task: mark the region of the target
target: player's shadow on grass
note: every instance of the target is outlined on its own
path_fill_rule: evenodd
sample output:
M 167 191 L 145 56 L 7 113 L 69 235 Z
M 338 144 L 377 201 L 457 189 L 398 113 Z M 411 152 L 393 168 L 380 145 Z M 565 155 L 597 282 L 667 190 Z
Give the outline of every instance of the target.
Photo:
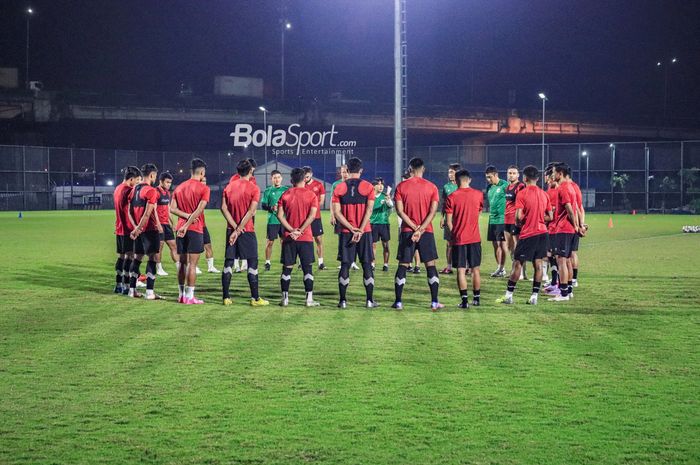
M 82 264 L 53 264 L 40 266 L 40 269 L 29 272 L 17 272 L 9 274 L 10 280 L 14 279 L 32 286 L 40 286 L 46 288 L 93 293 L 101 295 L 108 295 L 113 293 L 114 279 L 114 275 L 105 275 L 103 267 L 87 267 Z

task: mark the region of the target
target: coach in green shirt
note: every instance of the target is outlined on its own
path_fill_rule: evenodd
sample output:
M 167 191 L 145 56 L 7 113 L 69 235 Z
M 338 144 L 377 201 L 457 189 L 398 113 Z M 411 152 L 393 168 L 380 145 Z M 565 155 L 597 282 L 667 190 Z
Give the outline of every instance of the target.
M 451 233 L 446 224 L 445 204 L 449 195 L 457 190 L 458 186 L 455 180 L 455 173 L 461 169 L 460 164 L 456 163 L 448 165 L 448 182 L 443 187 L 441 192 L 442 196 L 442 216 L 440 222 L 440 226 L 443 230 L 443 237 L 446 243 L 446 260 L 447 266 L 439 272 L 442 274 L 452 274 L 452 270 L 451 257 L 452 253 L 451 240 Z
M 271 179 L 272 185 L 267 187 L 263 194 L 261 204 L 263 209 L 268 211 L 267 232 L 267 240 L 265 254 L 265 271 L 269 271 L 271 264 L 271 255 L 272 249 L 275 239 L 281 236 L 283 231 L 280 222 L 277 217 L 277 207 L 279 200 L 282 195 L 290 186 L 282 186 L 282 173 L 274 169 L 271 173 Z
M 505 190 L 509 183 L 505 180 L 499 178 L 497 169 L 493 166 L 488 166 L 485 172 L 486 180 L 488 185 L 487 190 L 487 195 L 489 206 L 489 219 L 487 236 L 487 240 L 492 242 L 494 249 L 494 253 L 497 264 L 497 268 L 495 272 L 491 274 L 491 277 L 505 277 L 505 271 L 504 267 L 506 258 L 508 254 L 507 245 L 505 241 L 505 207 L 506 203 Z
M 390 197 L 391 187 L 386 187 L 386 194 L 383 178 L 377 177 L 373 182 L 375 193 L 375 201 L 370 221 L 372 232 L 373 252 L 376 260 L 376 243 L 381 240 L 383 247 L 383 254 L 384 262 L 382 270 L 386 272 L 389 270 L 389 244 L 390 236 L 389 216 L 394 205 Z

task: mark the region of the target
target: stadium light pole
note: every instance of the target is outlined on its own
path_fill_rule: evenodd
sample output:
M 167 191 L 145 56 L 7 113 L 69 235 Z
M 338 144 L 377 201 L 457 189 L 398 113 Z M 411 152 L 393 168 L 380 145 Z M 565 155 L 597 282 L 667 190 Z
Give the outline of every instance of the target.
M 402 81 L 401 68 L 401 0 L 394 0 L 394 89 L 395 93 L 394 112 L 394 187 L 396 187 L 401 180 L 402 164 L 402 119 L 401 104 L 402 100 L 401 85 Z
M 25 88 L 29 90 L 29 80 L 30 58 L 30 20 L 34 13 L 33 7 L 28 7 L 26 10 L 26 39 L 25 62 Z
M 281 100 L 284 101 L 285 99 L 285 39 L 286 31 L 292 28 L 292 23 L 286 20 L 282 20 L 281 35 Z
M 265 139 L 264 152 L 265 174 L 265 183 L 267 188 L 267 169 L 268 171 L 267 162 L 267 145 L 268 141 L 266 140 Z M 266 118 L 268 110 L 264 106 L 260 106 L 259 109 L 263 114 L 263 120 L 264 130 L 267 135 L 267 122 Z
M 669 63 L 665 64 L 661 61 L 656 62 L 657 68 L 663 67 L 664 74 L 663 102 L 663 117 L 665 122 L 667 116 L 668 98 L 669 71 L 671 65 L 675 65 L 678 61 L 676 57 L 674 57 L 669 60 Z
M 542 102 L 542 139 L 541 146 L 542 144 L 541 165 L 541 172 L 544 172 L 545 164 L 545 124 L 546 120 L 545 117 L 547 97 L 542 91 L 538 95 Z M 542 185 L 544 188 L 544 176 L 542 176 Z

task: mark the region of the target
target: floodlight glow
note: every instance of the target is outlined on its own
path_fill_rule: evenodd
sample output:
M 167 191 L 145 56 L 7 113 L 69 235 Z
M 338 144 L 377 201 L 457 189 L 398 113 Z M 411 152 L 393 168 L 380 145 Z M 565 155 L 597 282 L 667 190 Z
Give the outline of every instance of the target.
M 659 67 L 663 64 L 661 62 L 657 62 L 657 67 Z
M 287 29 L 291 29 L 292 28 L 292 24 L 290 22 L 286 22 L 285 24 L 285 28 Z
M 29 8 L 27 8 L 26 12 L 31 15 L 32 13 L 33 15 L 34 11 L 31 7 Z
M 587 151 L 584 151 L 580 154 L 584 157 L 587 157 L 588 156 L 588 152 Z
M 671 62 L 674 63 L 678 62 L 676 61 L 678 60 L 674 57 L 675 58 L 672 58 Z
M 113 186 L 113 184 L 114 184 L 112 180 L 109 180 L 106 182 L 107 186 Z
M 544 100 L 546 99 L 546 95 L 543 93 L 541 92 L 538 94 L 539 98 Z
M 259 110 L 263 112 L 267 112 L 267 110 L 264 106 L 261 106 L 260 105 Z

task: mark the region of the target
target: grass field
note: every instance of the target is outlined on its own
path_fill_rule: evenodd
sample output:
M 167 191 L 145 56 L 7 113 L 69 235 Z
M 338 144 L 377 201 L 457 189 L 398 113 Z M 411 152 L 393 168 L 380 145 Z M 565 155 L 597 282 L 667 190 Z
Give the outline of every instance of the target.
M 3 273 L 0 318 L 0 464 L 269 464 L 321 463 L 326 464 L 700 464 L 700 235 L 680 234 L 682 224 L 700 224 L 700 217 L 650 216 L 614 216 L 615 228 L 607 228 L 608 215 L 589 215 L 590 236 L 582 242 L 580 283 L 574 302 L 552 304 L 542 298 L 539 307 L 524 306 L 529 284 L 516 289 L 517 306 L 503 307 L 493 302 L 505 289 L 505 280 L 485 278 L 482 287 L 482 307 L 457 311 L 458 296 L 453 277 L 441 279 L 441 297 L 448 311 L 430 313 L 425 272 L 408 278 L 402 312 L 392 311 L 394 260 L 390 273 L 377 272 L 377 298 L 384 306 L 373 311 L 361 307 L 364 296 L 360 272 L 351 275 L 350 309 L 338 311 L 334 235 L 327 234 L 326 259 L 331 269 L 316 274 L 316 296 L 323 307 L 250 308 L 244 275 L 234 275 L 234 307 L 220 306 L 220 276 L 202 275 L 197 294 L 208 302 L 201 306 L 178 306 L 174 265 L 166 263 L 171 274 L 155 285 L 171 302 L 136 301 L 112 294 L 114 254 L 111 212 L 27 212 L 22 220 L 9 213 L 0 214 L 0 253 Z M 279 295 L 279 247 L 275 247 L 272 272 L 261 274 L 261 294 L 276 303 Z M 215 211 L 207 213 L 218 265 L 222 265 L 223 222 Z M 291 303 L 302 303 L 303 289 L 298 270 L 292 280 Z M 484 271 L 493 271 L 493 258 L 484 247 Z M 258 237 L 262 237 L 265 217 L 258 215 Z

